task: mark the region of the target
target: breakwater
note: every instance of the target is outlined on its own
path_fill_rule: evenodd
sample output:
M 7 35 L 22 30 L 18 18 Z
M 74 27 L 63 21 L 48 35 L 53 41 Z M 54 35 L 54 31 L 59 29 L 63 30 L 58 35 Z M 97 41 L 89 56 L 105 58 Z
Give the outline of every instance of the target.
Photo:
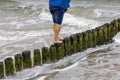
M 116 19 L 109 23 L 106 23 L 94 29 L 85 31 L 86 32 L 78 33 L 74 34 L 69 36 L 70 37 L 65 37 L 62 44 L 53 44 L 49 47 L 43 47 L 41 51 L 39 50 L 41 49 L 35 49 L 34 51 L 26 50 L 22 52 L 20 53 L 22 54 L 17 54 L 13 57 L 8 57 L 6 58 L 2 61 L 0 61 L 0 78 L 4 78 L 4 77 L 12 75 L 19 71 L 22 71 L 24 69 L 31 68 L 35 66 L 41 66 L 41 65 L 46 63 L 55 62 L 59 60 L 60 59 L 64 58 L 64 57 L 69 55 L 69 56 L 75 53 L 84 51 L 85 50 L 88 48 L 90 48 L 105 44 L 112 42 L 112 38 L 120 31 L 120 19 Z M 32 57 L 32 53 L 33 51 L 33 55 Z

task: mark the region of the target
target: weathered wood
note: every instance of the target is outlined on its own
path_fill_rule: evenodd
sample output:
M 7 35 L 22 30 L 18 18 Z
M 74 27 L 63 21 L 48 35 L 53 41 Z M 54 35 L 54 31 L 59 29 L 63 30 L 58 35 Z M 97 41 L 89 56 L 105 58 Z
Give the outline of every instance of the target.
M 96 27 L 93 31 L 93 47 L 96 47 L 98 42 L 98 32 Z
M 64 41 L 64 45 L 65 53 L 64 54 L 65 56 L 70 55 L 72 54 L 71 49 L 71 42 L 69 37 L 65 37 L 67 38 L 64 38 L 63 43 Z
M 14 74 L 14 69 L 15 71 L 13 63 L 13 59 L 9 57 L 10 58 L 6 58 L 4 61 L 5 65 L 5 72 L 6 76 L 9 76 Z
M 73 54 L 77 52 L 77 44 L 78 46 L 77 41 L 77 35 L 75 34 L 70 36 L 71 44 L 71 53 Z
M 4 78 L 4 66 L 3 62 L 0 62 L 0 79 L 3 78 Z
M 82 33 L 78 33 L 78 39 L 79 37 L 78 42 L 79 46 L 78 44 L 79 51 L 84 51 L 83 46 L 83 34 Z
M 54 44 L 56 48 L 57 56 L 56 56 L 58 60 L 64 58 L 64 44 L 62 43 L 57 43 L 59 44 Z
M 51 61 L 50 56 L 50 51 L 48 47 L 43 47 L 42 50 L 42 62 L 45 63 L 49 63 Z
M 103 25 L 104 29 L 104 39 L 105 43 L 109 43 L 111 40 L 110 35 L 110 31 L 109 27 L 110 27 L 109 23 L 106 23 Z
M 110 21 L 110 26 L 111 38 L 115 36 L 116 34 L 116 30 L 114 26 L 114 21 L 112 21 L 111 23 Z
M 22 52 L 23 60 L 23 69 L 27 68 L 31 68 L 32 66 L 31 53 L 29 50 L 24 51 Z
M 42 57 L 39 49 L 35 49 L 34 51 L 34 55 L 33 59 L 34 63 L 34 66 L 38 66 L 41 65 L 41 57 Z
M 77 40 L 77 41 L 76 45 L 77 43 L 76 47 L 76 51 L 79 52 L 81 51 L 81 48 L 79 48 L 83 45 L 80 44 L 80 34 L 78 33 L 76 34 Z
M 118 31 L 120 31 L 120 18 L 116 20 L 118 21 Z
M 98 39 L 97 45 L 102 45 L 104 42 L 104 30 L 103 32 L 104 28 L 100 26 L 101 27 L 96 28 L 98 29 L 98 37 L 97 41 Z
M 118 26 L 119 28 L 118 24 L 119 25 L 117 20 L 115 19 L 114 18 L 112 25 L 113 25 L 115 30 L 115 34 L 117 34 L 118 30 Z
M 87 32 L 83 32 L 83 50 L 86 50 L 88 46 L 89 36 L 88 37 L 88 32 L 86 31 Z
M 52 62 L 56 62 L 58 60 L 57 57 L 57 53 L 55 45 L 51 45 L 50 48 L 50 59 Z
M 15 57 L 15 64 L 16 72 L 19 71 L 21 71 L 23 68 L 23 58 L 21 54 L 16 54 Z
M 88 34 L 89 33 L 88 37 L 89 37 L 88 49 L 89 48 L 94 47 L 93 39 L 94 41 L 93 37 L 94 38 L 93 30 L 89 30 Z

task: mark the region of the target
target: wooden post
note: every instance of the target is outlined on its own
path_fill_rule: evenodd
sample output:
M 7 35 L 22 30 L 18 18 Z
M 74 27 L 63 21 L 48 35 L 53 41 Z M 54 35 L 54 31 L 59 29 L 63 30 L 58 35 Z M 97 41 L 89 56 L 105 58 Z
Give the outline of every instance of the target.
M 79 51 L 80 53 L 81 49 L 80 47 L 83 45 L 80 45 L 80 33 L 78 33 L 76 34 L 77 40 L 77 46 L 76 49 L 78 53 Z
M 64 45 L 65 53 L 64 54 L 65 56 L 73 54 L 71 52 L 71 42 L 69 37 L 65 37 L 67 38 L 64 38 L 63 43 L 64 41 Z
M 49 63 L 51 61 L 50 56 L 50 51 L 48 47 L 43 47 L 42 50 L 42 62 L 45 63 Z
M 77 44 L 78 46 L 77 41 L 77 36 L 78 35 L 74 34 L 70 36 L 71 44 L 71 52 L 72 54 L 77 52 Z
M 113 42 L 113 38 L 112 40 L 113 37 L 111 36 L 112 32 L 111 33 L 112 29 L 112 28 L 110 24 L 106 27 L 108 27 L 108 36 L 109 42 Z
M 79 46 L 78 44 L 79 51 L 83 51 L 84 50 L 83 47 L 83 34 L 82 33 L 78 33 L 78 42 Z
M 83 48 L 85 51 L 88 47 L 88 40 L 89 42 L 88 32 L 86 31 L 87 32 L 83 32 Z
M 33 56 L 34 60 L 33 58 L 34 62 L 34 66 L 38 66 L 41 65 L 41 57 L 40 50 L 39 49 L 35 49 L 34 52 L 34 58 Z
M 108 31 L 106 25 L 104 25 L 106 24 L 102 25 L 103 30 L 103 34 L 104 40 L 103 38 L 104 42 L 105 43 L 106 43 L 108 39 L 108 34 L 107 36 Z
M 93 47 L 96 47 L 98 42 L 98 29 L 96 28 L 94 29 L 93 30 Z
M 120 18 L 116 20 L 118 21 L 118 31 L 120 31 Z
M 93 39 L 94 37 L 93 30 L 89 30 L 88 32 L 89 34 L 88 33 L 89 40 L 88 48 L 89 46 L 89 48 L 93 47 Z
M 23 69 L 27 68 L 31 68 L 32 66 L 31 53 L 29 50 L 24 51 L 22 52 L 23 60 Z
M 0 62 L 0 79 L 3 78 L 4 78 L 4 66 L 3 62 Z
M 110 26 L 111 38 L 113 38 L 115 36 L 116 32 L 116 30 L 114 26 L 114 22 L 113 20 L 110 24 Z
M 114 21 L 115 33 L 117 34 L 119 31 L 119 24 L 118 20 L 115 19 Z
M 9 57 L 10 58 L 6 58 L 4 61 L 5 65 L 5 72 L 6 76 L 13 75 L 14 74 L 14 70 L 13 59 Z
M 16 72 L 19 71 L 21 71 L 23 68 L 23 58 L 21 54 L 16 54 L 15 57 L 15 64 Z
M 57 56 L 56 56 L 58 60 L 64 58 L 64 44 L 62 43 L 60 44 L 59 42 L 58 44 L 54 44 L 56 48 Z
M 55 45 L 51 45 L 50 48 L 50 60 L 54 62 L 55 62 L 59 59 L 57 59 L 57 54 Z
M 103 25 L 104 29 L 105 42 L 105 43 L 109 43 L 111 41 L 110 34 L 110 28 L 109 30 L 110 26 L 109 23 L 107 23 Z
M 104 42 L 104 33 L 103 35 L 104 31 L 103 33 L 103 27 L 99 27 L 97 28 L 98 30 L 98 45 L 102 45 Z

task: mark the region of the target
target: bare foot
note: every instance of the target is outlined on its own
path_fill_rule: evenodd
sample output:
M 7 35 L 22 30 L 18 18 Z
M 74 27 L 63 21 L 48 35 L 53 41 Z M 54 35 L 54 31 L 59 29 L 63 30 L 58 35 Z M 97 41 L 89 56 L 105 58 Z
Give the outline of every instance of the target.
M 60 41 L 63 41 L 63 38 L 59 38 Z
M 54 40 L 55 45 L 57 43 L 62 43 L 64 41 L 58 40 L 56 41 Z

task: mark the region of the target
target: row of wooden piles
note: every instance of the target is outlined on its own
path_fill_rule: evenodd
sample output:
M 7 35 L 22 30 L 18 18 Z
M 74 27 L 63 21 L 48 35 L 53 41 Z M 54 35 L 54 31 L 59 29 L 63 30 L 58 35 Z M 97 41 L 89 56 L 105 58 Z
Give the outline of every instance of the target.
M 105 24 L 94 29 L 85 31 L 86 32 L 78 33 L 74 34 L 68 37 L 65 37 L 62 44 L 54 44 L 49 47 L 43 47 L 41 51 L 39 50 L 41 49 L 35 49 L 32 57 L 31 55 L 31 51 L 29 50 L 23 51 L 22 54 L 16 54 L 14 57 L 14 58 L 9 57 L 5 59 L 3 60 L 5 61 L 0 61 L 0 78 L 4 78 L 4 77 L 12 75 L 19 71 L 23 70 L 24 69 L 31 68 L 35 66 L 39 66 L 45 63 L 55 62 L 69 55 L 69 56 L 75 53 L 84 51 L 85 50 L 88 48 L 90 48 L 105 44 L 106 44 L 112 41 L 112 39 L 120 30 L 120 19 L 116 19 L 109 23 L 105 23 Z

